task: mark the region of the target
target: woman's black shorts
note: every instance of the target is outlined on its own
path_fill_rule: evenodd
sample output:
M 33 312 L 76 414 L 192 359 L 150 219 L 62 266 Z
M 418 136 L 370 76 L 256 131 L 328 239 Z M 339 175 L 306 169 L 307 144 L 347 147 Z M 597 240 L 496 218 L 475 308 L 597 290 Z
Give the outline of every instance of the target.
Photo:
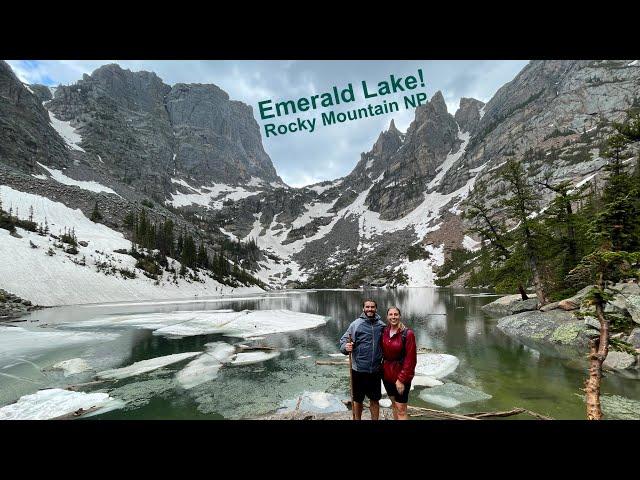
M 352 371 L 353 387 L 353 401 L 359 403 L 363 402 L 365 395 L 371 400 L 375 401 L 379 401 L 381 397 L 381 385 L 382 373 L 380 372 L 372 373 Z
M 396 402 L 403 403 L 408 403 L 408 398 L 411 385 L 411 381 L 409 384 L 405 384 L 405 386 L 402 396 L 398 392 L 395 383 L 390 383 L 383 381 L 384 386 L 387 393 L 389 397 L 393 397 Z

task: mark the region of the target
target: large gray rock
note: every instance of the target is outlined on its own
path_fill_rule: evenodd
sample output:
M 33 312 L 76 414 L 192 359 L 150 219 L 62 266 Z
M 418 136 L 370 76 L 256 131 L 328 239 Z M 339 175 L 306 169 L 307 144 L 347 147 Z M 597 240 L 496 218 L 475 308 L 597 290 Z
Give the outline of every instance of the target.
M 603 367 L 616 370 L 624 370 L 630 368 L 635 365 L 636 361 L 635 357 L 625 352 L 613 351 L 609 351 L 605 360 L 603 363 Z
M 526 311 L 532 311 L 537 309 L 539 304 L 537 299 L 535 296 L 531 296 L 526 300 L 522 300 L 520 294 L 516 294 L 514 295 L 507 295 L 481 307 L 483 311 L 490 315 L 497 317 L 516 314 Z
M 640 349 L 640 328 L 634 328 L 631 332 L 629 336 L 626 341 L 630 344 L 636 349 Z
M 640 295 L 634 295 L 628 295 L 625 299 L 625 304 L 626 308 L 634 322 L 640 324 Z
M 589 328 L 582 319 L 578 319 L 572 313 L 559 310 L 553 310 L 549 312 L 531 311 L 505 317 L 498 322 L 497 328 L 528 346 L 549 354 L 565 357 L 584 355 L 588 348 L 590 335 L 588 332 Z

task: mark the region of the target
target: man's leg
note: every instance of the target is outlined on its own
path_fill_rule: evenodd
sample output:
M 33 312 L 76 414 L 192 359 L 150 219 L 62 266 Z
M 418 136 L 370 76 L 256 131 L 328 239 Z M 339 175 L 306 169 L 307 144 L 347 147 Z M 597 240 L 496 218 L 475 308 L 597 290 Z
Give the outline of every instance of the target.
M 354 414 L 355 420 L 361 420 L 361 417 L 363 408 L 363 404 L 364 403 L 352 401 L 352 407 Z
M 370 405 L 371 419 L 374 420 L 378 420 L 379 418 L 379 401 L 375 400 L 370 400 Z

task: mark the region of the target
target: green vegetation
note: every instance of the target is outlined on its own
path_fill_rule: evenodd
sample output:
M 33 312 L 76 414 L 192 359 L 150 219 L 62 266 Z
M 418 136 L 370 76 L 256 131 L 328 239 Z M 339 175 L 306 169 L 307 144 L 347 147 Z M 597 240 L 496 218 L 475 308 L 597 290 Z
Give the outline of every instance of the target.
M 137 259 L 136 267 L 141 269 L 148 278 L 157 279 L 163 270 L 199 281 L 198 271 L 222 283 L 232 286 L 249 285 L 253 284 L 266 287 L 262 282 L 251 275 L 242 265 L 243 261 L 242 257 L 256 259 L 260 253 L 254 239 L 245 244 L 224 240 L 219 251 L 207 247 L 204 241 L 197 242 L 192 235 L 184 231 L 176 233 L 172 219 L 164 219 L 157 224 L 150 220 L 146 209 L 142 209 L 139 213 L 129 212 L 124 219 L 124 224 L 133 236 L 132 248 L 127 253 Z M 178 272 L 170 265 L 167 256 L 179 260 L 181 266 Z
M 470 230 L 483 240 L 483 247 L 477 252 L 454 250 L 451 256 L 439 270 L 439 285 L 449 284 L 466 272 L 470 276 L 464 284 L 469 287 L 494 287 L 499 293 L 512 293 L 528 285 L 533 285 L 541 302 L 545 303 L 567 297 L 602 277 L 603 285 L 626 278 L 638 278 L 638 273 L 635 267 L 640 250 L 640 163 L 623 163 L 631 154 L 628 149 L 629 144 L 640 140 L 640 115 L 630 115 L 625 124 L 614 124 L 615 131 L 602 145 L 602 153 L 610 162 L 603 168 L 608 174 L 605 185 L 599 185 L 595 180 L 578 189 L 572 189 L 570 183 L 552 184 L 548 177 L 542 181 L 532 182 L 519 163 L 511 158 L 499 172 L 500 179 L 507 187 L 508 196 L 490 207 L 486 203 L 487 186 L 479 182 L 476 186 L 476 194 L 466 202 L 465 215 L 475 226 Z M 541 188 L 551 190 L 556 196 L 542 213 L 537 193 Z M 530 150 L 524 154 L 530 160 L 542 156 L 539 150 Z M 577 149 L 576 155 L 588 155 L 587 147 Z

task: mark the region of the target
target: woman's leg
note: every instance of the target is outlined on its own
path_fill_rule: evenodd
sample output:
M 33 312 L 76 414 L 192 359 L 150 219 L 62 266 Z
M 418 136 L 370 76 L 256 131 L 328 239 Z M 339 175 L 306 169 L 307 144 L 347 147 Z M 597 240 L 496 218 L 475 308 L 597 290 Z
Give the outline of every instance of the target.
M 394 420 L 398 420 L 397 402 L 396 404 L 395 399 L 393 396 L 389 396 L 390 399 L 392 403 L 392 410 L 393 418 Z
M 398 420 L 408 420 L 407 409 L 407 403 L 394 402 L 394 417 Z

